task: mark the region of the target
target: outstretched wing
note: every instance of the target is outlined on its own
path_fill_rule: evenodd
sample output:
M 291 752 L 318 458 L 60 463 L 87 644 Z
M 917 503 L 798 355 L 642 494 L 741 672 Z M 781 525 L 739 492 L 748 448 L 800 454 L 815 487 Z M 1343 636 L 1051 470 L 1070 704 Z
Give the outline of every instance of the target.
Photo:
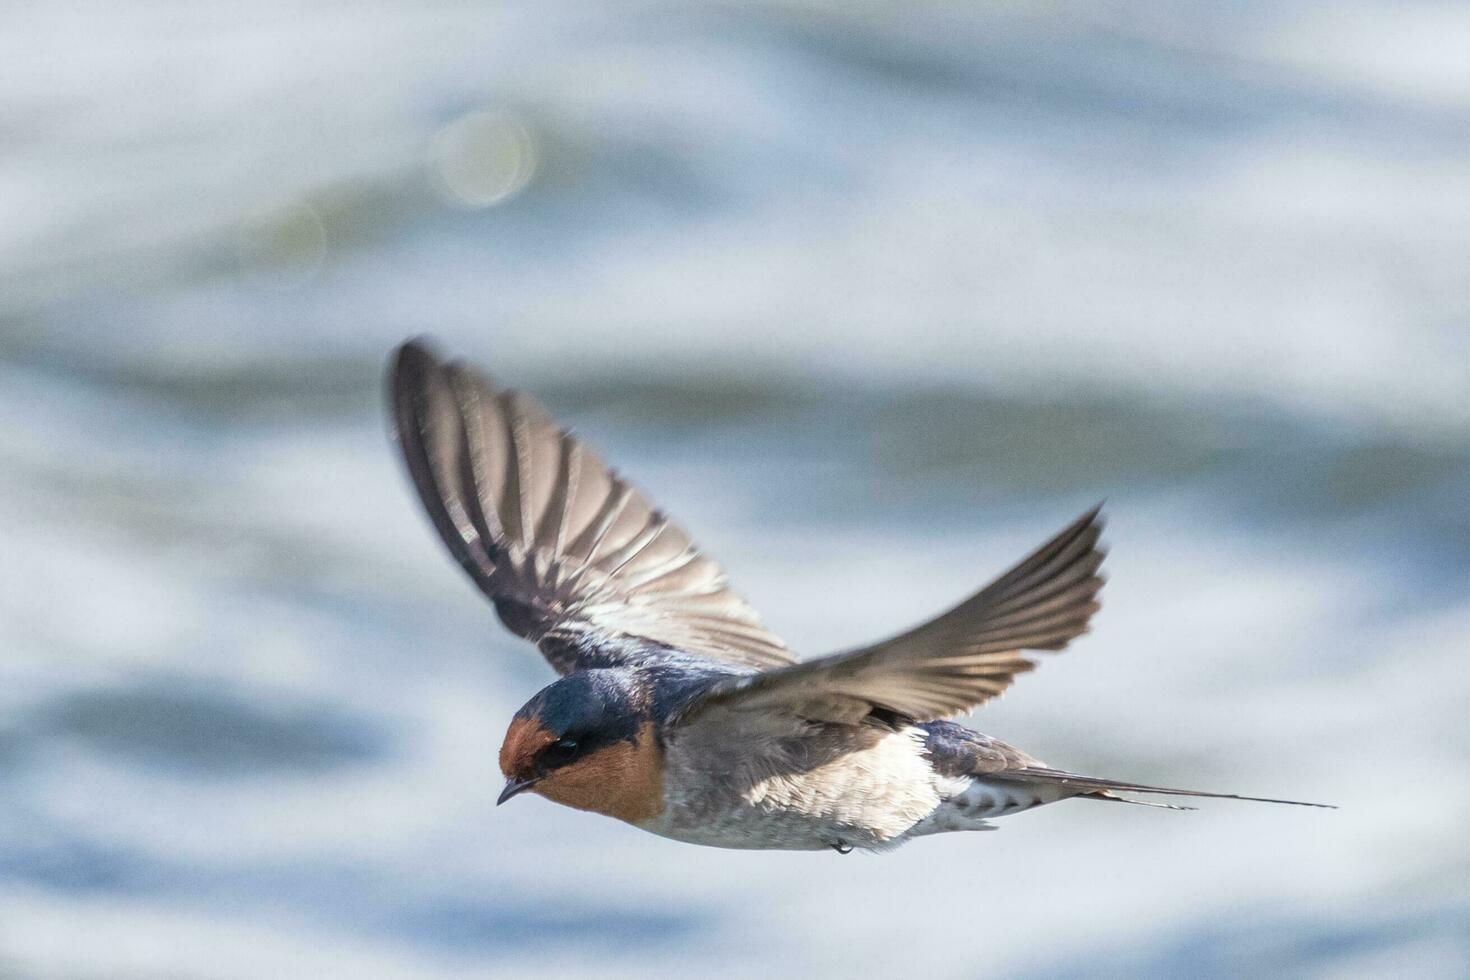
M 879 644 L 755 675 L 720 681 L 686 712 L 686 718 L 716 708 L 816 721 L 853 724 L 935 720 L 967 711 L 1004 692 L 1017 674 L 1034 669 L 1024 650 L 1060 650 L 1088 628 L 1104 580 L 1097 574 L 1105 553 L 1097 546 L 1102 526 L 1099 507 L 1083 515 L 1040 549 L 983 590 L 937 618 Z
M 485 378 L 461 362 L 443 363 L 423 341 L 409 341 L 398 350 L 389 373 L 390 399 L 397 439 L 423 503 L 449 549 L 495 606 L 503 622 L 514 632 L 536 643 L 557 671 L 569 674 L 590 651 L 604 663 L 620 638 L 642 639 L 733 664 L 762 668 L 789 664 L 793 660 L 783 642 L 764 628 L 754 611 L 730 589 L 721 566 L 699 552 L 687 535 L 569 433 L 559 428 L 535 400 L 521 393 L 496 390 Z

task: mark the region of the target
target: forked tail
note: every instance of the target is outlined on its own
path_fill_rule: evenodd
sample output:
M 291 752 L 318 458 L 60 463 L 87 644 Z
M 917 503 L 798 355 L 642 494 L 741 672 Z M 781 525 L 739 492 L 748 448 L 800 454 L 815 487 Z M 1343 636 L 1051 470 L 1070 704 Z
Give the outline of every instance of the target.
M 1184 797 L 1226 799 L 1336 809 L 1336 805 L 1301 801 L 1258 797 L 1235 794 L 1161 787 L 1082 775 L 1040 767 L 1027 767 L 994 774 L 1010 781 L 1046 784 L 1076 788 L 1078 796 L 1137 803 L 1143 802 L 1112 796 L 1112 792 L 1122 792 Z M 1145 805 L 1168 806 L 1164 804 L 1144 804 Z M 1177 809 L 1191 809 L 1186 807 L 1173 807 Z

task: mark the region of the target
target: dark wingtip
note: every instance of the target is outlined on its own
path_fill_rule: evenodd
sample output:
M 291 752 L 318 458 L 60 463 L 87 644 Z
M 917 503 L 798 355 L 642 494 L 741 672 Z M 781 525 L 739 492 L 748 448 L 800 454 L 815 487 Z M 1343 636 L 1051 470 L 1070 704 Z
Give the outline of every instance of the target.
M 440 368 L 440 361 L 429 338 L 422 336 L 408 339 L 397 347 L 389 357 L 386 385 L 386 391 L 391 423 L 391 436 L 401 445 L 417 423 L 415 404 L 431 386 L 433 377 Z
M 1095 529 L 1098 538 L 1093 543 L 1091 550 L 1100 557 L 1100 561 L 1106 559 L 1109 553 L 1109 547 L 1100 539 L 1107 527 L 1108 520 L 1103 511 L 1107 503 L 1107 498 L 1103 498 L 1088 511 L 1079 522 L 1085 527 Z M 1099 565 L 1099 569 L 1095 574 L 1101 584 L 1105 584 L 1107 579 L 1105 574 L 1101 572 Z
M 396 390 L 402 386 L 402 382 L 414 377 L 421 377 L 431 369 L 441 363 L 433 340 L 425 334 L 405 340 L 390 355 L 388 372 L 391 389 Z

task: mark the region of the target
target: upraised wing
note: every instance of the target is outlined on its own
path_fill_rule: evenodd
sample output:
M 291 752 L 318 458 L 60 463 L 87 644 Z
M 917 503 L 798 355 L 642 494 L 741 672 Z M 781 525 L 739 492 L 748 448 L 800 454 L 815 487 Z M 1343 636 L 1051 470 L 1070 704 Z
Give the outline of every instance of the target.
M 686 720 L 712 710 L 844 724 L 885 724 L 933 720 L 965 712 L 1002 693 L 1019 673 L 1034 669 L 1024 650 L 1059 650 L 1087 629 L 1104 579 L 1097 573 L 1106 554 L 1097 546 L 1102 526 L 1099 507 L 1089 511 L 1009 572 L 951 610 L 907 632 L 871 646 L 716 684 L 685 713 Z
M 572 435 L 557 427 L 537 401 L 521 393 L 496 390 L 485 378 L 461 362 L 443 363 L 423 341 L 409 341 L 398 350 L 389 373 L 390 400 L 397 439 L 423 503 L 450 551 L 494 604 L 507 628 L 536 643 L 558 673 L 570 673 L 591 656 L 604 663 L 630 639 L 645 640 L 721 661 L 758 668 L 788 665 L 793 659 L 782 641 L 764 628 L 755 612 L 731 590 L 721 566 L 699 552 L 687 535 Z

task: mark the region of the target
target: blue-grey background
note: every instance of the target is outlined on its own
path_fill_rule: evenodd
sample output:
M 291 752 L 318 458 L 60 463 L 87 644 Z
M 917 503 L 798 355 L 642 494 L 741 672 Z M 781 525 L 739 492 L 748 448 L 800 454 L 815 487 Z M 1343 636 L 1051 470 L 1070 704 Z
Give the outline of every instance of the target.
M 869 975 L 957 977 L 1470 976 L 1470 725 L 1470 9 L 1459 3 L 858 3 L 658 4 L 88 0 L 0 5 L 0 977 L 64 978 Z M 550 677 L 537 656 L 504 632 L 431 535 L 386 443 L 380 371 L 393 343 L 424 331 L 541 397 L 685 523 L 792 645 L 809 656 L 896 630 L 958 599 L 1100 497 L 1110 500 L 1111 581 L 1096 632 L 981 712 L 975 723 L 1056 764 L 1123 778 L 1338 802 L 1337 813 L 1217 802 L 1192 815 L 1075 802 L 1003 821 L 1001 833 L 925 839 L 887 857 L 724 852 L 676 844 L 532 798 L 498 810 L 495 752 L 509 714 Z

